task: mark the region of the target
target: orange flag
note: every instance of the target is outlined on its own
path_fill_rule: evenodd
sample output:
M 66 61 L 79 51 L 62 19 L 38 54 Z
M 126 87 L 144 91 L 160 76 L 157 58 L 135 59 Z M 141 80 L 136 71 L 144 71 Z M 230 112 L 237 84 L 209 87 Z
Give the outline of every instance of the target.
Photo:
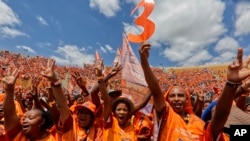
M 154 0 L 141 0 L 136 7 L 132 10 L 131 15 L 140 7 L 143 6 L 144 8 L 144 10 L 142 14 L 135 20 L 135 24 L 136 24 L 144 28 L 144 32 L 139 35 L 133 35 L 132 33 L 128 33 L 128 40 L 131 42 L 140 43 L 145 41 L 150 38 L 150 36 L 154 33 L 155 29 L 155 25 L 153 21 L 149 20 L 148 17 L 150 15 L 154 8 Z

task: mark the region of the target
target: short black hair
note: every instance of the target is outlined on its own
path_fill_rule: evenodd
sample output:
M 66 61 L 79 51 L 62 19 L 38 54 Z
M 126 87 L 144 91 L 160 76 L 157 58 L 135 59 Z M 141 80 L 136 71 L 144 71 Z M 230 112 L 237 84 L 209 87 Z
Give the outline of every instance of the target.
M 48 111 L 43 110 L 39 109 L 37 110 L 40 110 L 42 113 L 42 118 L 44 119 L 44 123 L 45 124 L 41 125 L 41 129 L 44 130 L 50 129 L 53 125 L 54 124 L 51 113 Z
M 131 100 L 127 99 L 129 98 L 119 97 L 121 98 L 116 98 L 118 99 L 114 100 L 112 107 L 112 111 L 115 115 L 116 108 L 118 104 L 122 103 L 126 104 L 126 105 L 128 109 L 128 114 L 131 115 L 134 109 L 134 106 Z

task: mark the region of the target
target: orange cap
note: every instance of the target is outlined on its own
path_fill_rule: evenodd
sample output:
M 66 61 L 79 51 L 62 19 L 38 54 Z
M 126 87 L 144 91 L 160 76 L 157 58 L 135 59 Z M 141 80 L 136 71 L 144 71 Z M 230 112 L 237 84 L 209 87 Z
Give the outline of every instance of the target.
M 91 101 L 87 101 L 82 104 L 78 104 L 76 105 L 74 110 L 75 112 L 79 110 L 79 109 L 86 108 L 91 111 L 95 116 L 96 112 L 96 107 Z

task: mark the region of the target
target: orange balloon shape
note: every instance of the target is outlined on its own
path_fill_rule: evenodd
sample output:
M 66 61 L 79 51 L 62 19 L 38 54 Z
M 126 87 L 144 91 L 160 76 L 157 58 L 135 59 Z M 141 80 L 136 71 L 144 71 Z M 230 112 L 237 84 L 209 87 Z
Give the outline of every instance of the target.
M 139 43 L 143 42 L 150 38 L 150 36 L 154 33 L 155 29 L 155 25 L 153 21 L 149 20 L 148 17 L 150 15 L 154 8 L 154 1 L 152 0 L 141 0 L 136 7 L 132 10 L 131 15 L 140 7 L 143 6 L 144 8 L 144 10 L 142 14 L 135 20 L 135 24 L 140 26 L 144 28 L 144 31 L 139 35 L 135 35 L 131 33 L 128 33 L 128 39 L 130 42 Z

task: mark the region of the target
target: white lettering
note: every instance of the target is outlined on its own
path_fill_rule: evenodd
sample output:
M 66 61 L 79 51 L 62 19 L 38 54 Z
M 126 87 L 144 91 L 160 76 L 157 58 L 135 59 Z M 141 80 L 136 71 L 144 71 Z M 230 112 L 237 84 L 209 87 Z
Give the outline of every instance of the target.
M 235 136 L 245 136 L 243 135 L 247 133 L 247 130 L 245 129 L 236 129 L 234 135 Z
M 241 136 L 239 129 L 236 129 L 234 135 L 235 136 Z

